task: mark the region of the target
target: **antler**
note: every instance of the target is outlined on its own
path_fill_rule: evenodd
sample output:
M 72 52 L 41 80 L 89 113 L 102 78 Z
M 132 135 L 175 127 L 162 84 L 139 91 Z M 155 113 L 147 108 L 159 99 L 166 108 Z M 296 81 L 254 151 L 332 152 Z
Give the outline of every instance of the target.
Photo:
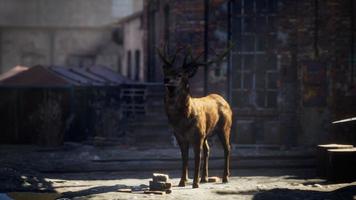
M 199 63 L 198 61 L 200 58 L 204 53 L 203 51 L 199 53 L 199 55 L 194 58 L 191 46 L 187 46 L 188 50 L 185 54 L 183 61 L 182 68 L 188 68 L 192 66 L 196 66 L 200 64 Z M 190 60 L 188 63 L 188 59 Z
M 190 77 L 194 75 L 199 67 L 204 66 L 208 66 L 212 64 L 221 62 L 228 54 L 233 47 L 234 46 L 233 43 L 230 43 L 228 48 L 224 49 L 224 50 L 221 54 L 217 54 L 214 50 L 214 54 L 217 56 L 215 58 L 206 62 L 198 62 L 201 57 L 204 53 L 204 51 L 202 52 L 197 56 L 195 58 L 193 57 L 191 48 L 190 45 L 187 53 L 186 53 L 184 58 L 182 67 L 186 72 L 190 72 Z M 190 62 L 187 62 L 189 56 L 190 60 Z
M 174 63 L 177 57 L 177 56 L 179 53 L 184 47 L 182 47 L 178 48 L 171 58 L 169 57 L 171 56 L 167 55 L 167 51 L 168 47 L 166 43 L 163 48 L 164 50 L 162 53 L 162 49 L 158 48 L 157 47 L 157 51 L 161 59 L 166 65 L 167 66 L 173 66 Z
M 206 62 L 201 62 L 199 61 L 202 56 L 203 56 L 205 52 L 201 51 L 195 58 L 193 55 L 193 51 L 191 46 L 190 45 L 186 46 L 182 46 L 178 48 L 172 56 L 167 55 L 167 45 L 165 44 L 163 48 L 157 48 L 157 51 L 159 56 L 165 65 L 162 67 L 166 70 L 168 70 L 168 68 L 172 67 L 176 59 L 178 54 L 184 49 L 186 50 L 183 59 L 182 68 L 184 73 L 188 74 L 189 77 L 192 77 L 196 72 L 198 68 L 199 67 L 204 66 L 208 66 L 214 63 L 218 63 L 222 61 L 228 54 L 233 47 L 234 46 L 231 42 L 229 46 L 229 47 L 225 49 L 224 50 L 221 54 L 217 54 L 214 50 L 215 58 Z
M 209 60 L 206 62 L 197 63 L 198 66 L 207 66 L 215 63 L 219 63 L 229 54 L 230 50 L 234 47 L 233 43 L 230 43 L 228 47 L 223 50 L 225 51 L 221 52 L 223 53 L 217 54 L 214 50 L 215 58 L 211 60 Z

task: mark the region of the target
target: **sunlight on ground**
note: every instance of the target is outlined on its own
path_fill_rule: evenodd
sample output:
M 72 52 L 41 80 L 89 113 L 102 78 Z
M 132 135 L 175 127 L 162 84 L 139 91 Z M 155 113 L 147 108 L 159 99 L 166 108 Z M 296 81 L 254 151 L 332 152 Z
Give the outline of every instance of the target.
M 55 176 L 44 179 L 53 186 L 55 193 L 8 193 L 11 198 L 18 200 L 36 199 L 43 200 L 51 200 L 59 197 L 78 200 L 91 199 L 97 200 L 106 199 L 186 199 L 197 200 L 202 199 L 206 200 L 221 199 L 227 200 L 240 199 L 252 200 L 297 199 L 328 199 L 333 200 L 340 196 L 344 199 L 356 200 L 356 182 L 339 184 L 331 184 L 319 179 L 307 179 L 292 175 L 270 176 L 234 176 L 230 177 L 230 182 L 226 184 L 220 182 L 200 184 L 200 188 L 196 189 L 192 189 L 192 180 L 190 178 L 186 187 L 177 187 L 179 180 L 176 175 L 171 180 L 173 186 L 171 194 L 158 195 L 156 194 L 144 194 L 142 188 L 147 188 L 149 184 L 150 178 L 130 178 L 133 177 L 149 177 L 147 174 L 138 172 L 131 174 L 123 173 L 97 173 L 89 174 L 85 173 L 77 174 L 67 174 L 62 176 Z

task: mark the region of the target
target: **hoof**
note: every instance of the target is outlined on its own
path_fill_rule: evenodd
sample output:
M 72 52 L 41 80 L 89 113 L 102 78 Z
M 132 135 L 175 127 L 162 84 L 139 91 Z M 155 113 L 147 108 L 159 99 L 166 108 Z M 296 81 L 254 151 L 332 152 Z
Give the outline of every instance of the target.
M 224 177 L 222 181 L 224 183 L 228 183 L 229 181 L 228 182 L 228 177 Z
M 199 184 L 197 183 L 193 183 L 192 189 L 193 188 L 199 188 Z
M 186 181 L 182 180 L 181 180 L 178 185 L 178 187 L 185 187 L 186 185 Z
M 207 183 L 208 182 L 208 178 L 207 177 L 201 178 L 200 184 L 201 183 Z

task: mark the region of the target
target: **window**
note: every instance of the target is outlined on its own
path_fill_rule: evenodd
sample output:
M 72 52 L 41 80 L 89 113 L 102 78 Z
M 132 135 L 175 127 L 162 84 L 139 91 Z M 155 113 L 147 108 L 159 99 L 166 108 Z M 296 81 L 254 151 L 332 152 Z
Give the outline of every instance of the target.
M 140 52 L 141 51 L 137 50 L 135 52 L 135 76 L 134 80 L 139 81 L 140 67 Z
M 131 58 L 132 60 L 131 55 L 131 51 L 128 51 L 127 54 L 127 76 L 128 78 L 132 78 L 131 71 L 132 69 Z
M 251 107 L 260 108 L 277 108 L 277 82 L 278 78 L 277 61 L 277 55 L 274 53 L 267 53 L 266 50 L 274 49 L 274 39 L 276 34 L 274 26 L 274 21 L 277 5 L 277 0 L 239 0 L 232 3 L 232 41 L 238 41 L 236 48 L 232 51 L 233 81 L 232 91 L 233 99 L 233 105 L 242 108 L 247 108 Z

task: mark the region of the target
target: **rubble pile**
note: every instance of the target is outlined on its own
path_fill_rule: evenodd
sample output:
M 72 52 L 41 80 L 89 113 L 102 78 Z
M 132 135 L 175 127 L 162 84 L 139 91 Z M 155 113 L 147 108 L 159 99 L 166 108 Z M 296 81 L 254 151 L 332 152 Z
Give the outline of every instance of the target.
M 166 193 L 168 194 L 172 192 L 171 188 L 172 186 L 172 185 L 169 181 L 169 176 L 165 174 L 155 173 L 153 173 L 152 181 L 149 181 L 149 191 L 147 191 L 147 193 L 162 194 Z
M 172 191 L 171 189 L 172 185 L 169 181 L 169 176 L 165 174 L 155 173 L 153 173 L 152 181 L 149 181 L 149 186 L 145 185 L 136 186 L 128 188 L 121 188 L 116 191 L 126 193 L 143 194 L 153 194 L 162 195 L 171 193 Z
M 37 192 L 39 191 L 44 192 L 52 192 L 53 190 L 51 183 L 45 180 L 45 179 L 41 174 L 25 164 L 16 163 L 0 163 L 0 192 L 28 191 Z

